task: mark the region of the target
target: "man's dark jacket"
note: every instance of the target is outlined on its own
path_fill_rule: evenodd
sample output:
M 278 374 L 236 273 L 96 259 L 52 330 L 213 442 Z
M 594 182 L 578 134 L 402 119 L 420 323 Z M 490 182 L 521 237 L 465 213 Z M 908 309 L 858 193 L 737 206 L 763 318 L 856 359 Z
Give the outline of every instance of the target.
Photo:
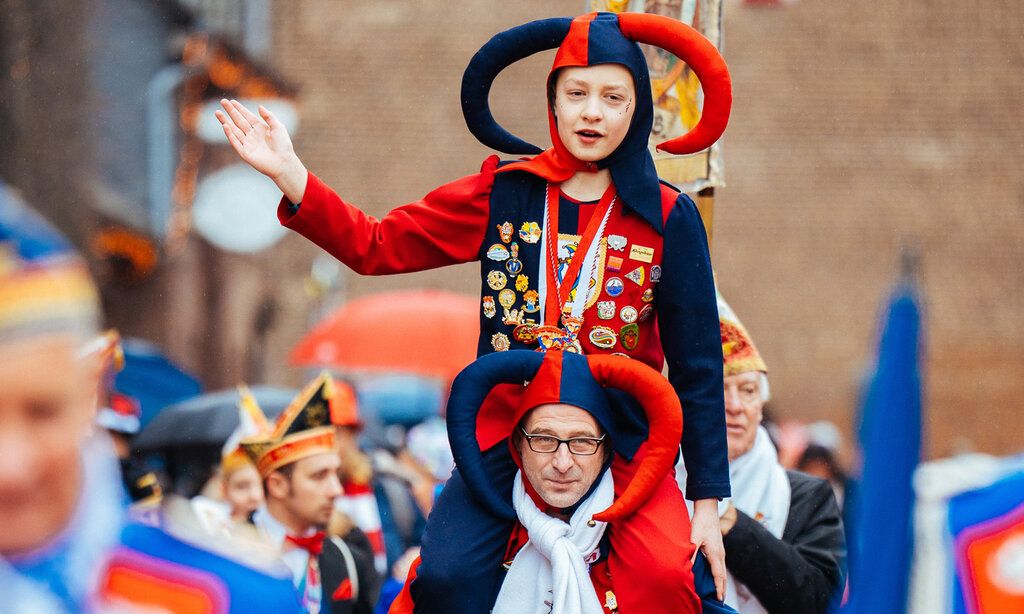
M 323 601 L 322 610 L 331 614 L 372 614 L 380 589 L 380 582 L 374 566 L 373 551 L 368 539 L 358 528 L 353 528 L 344 539 L 344 544 L 348 546 L 359 582 L 353 583 L 343 554 L 333 539 L 325 539 L 319 561 L 323 591 Z
M 776 538 L 758 522 L 738 510 L 736 523 L 724 538 L 727 568 L 738 581 L 745 585 L 769 612 L 783 614 L 824 614 L 833 600 L 834 595 L 843 588 L 846 557 L 846 548 L 841 514 L 828 481 L 793 471 L 787 471 L 792 491 L 789 514 L 782 539 Z

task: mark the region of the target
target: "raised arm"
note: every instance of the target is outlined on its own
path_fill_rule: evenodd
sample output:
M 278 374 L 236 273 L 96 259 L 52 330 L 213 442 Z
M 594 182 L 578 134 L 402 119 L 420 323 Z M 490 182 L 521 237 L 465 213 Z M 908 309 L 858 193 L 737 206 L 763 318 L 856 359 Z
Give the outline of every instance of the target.
M 274 180 L 285 196 L 277 212 L 282 224 L 306 237 L 360 274 L 379 275 L 417 271 L 476 260 L 488 224 L 490 193 L 498 160 L 496 156 L 487 159 L 479 172 L 439 187 L 421 199 L 394 209 L 380 219 L 367 215 L 357 207 L 345 201 L 304 166 L 295 153 L 286 129 L 269 111 L 260 106 L 258 117 L 236 101 L 223 100 L 217 115 L 234 150 L 250 166 Z
M 222 109 L 215 112 L 233 149 L 249 165 L 275 182 L 286 198 L 295 204 L 300 201 L 305 190 L 308 172 L 294 151 L 290 136 L 282 123 L 267 109 L 261 105 L 258 109 L 259 115 L 254 114 L 236 100 L 221 99 Z

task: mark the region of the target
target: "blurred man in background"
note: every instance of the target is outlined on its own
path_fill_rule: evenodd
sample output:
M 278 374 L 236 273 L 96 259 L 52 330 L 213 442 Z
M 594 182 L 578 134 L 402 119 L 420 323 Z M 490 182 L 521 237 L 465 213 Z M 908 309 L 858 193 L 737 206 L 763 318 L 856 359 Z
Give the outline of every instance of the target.
M 296 611 L 294 595 L 285 579 L 275 578 L 202 549 L 159 530 L 127 522 L 117 456 L 107 434 L 94 428 L 99 366 L 81 351 L 97 332 L 100 315 L 97 291 L 86 269 L 67 241 L 40 217 L 16 201 L 14 195 L 0 183 L 0 450 L 0 593 L 5 611 L 54 613 L 143 608 L 170 611 L 244 612 L 266 607 L 283 612 Z
M 277 549 L 290 569 L 302 605 L 308 613 L 330 612 L 334 614 L 370 614 L 377 599 L 379 584 L 373 561 L 373 551 L 364 534 L 353 528 L 345 539 L 327 536 L 327 530 L 335 511 L 335 501 L 342 491 L 338 475 L 340 461 L 335 449 L 335 435 L 330 416 L 330 401 L 335 392 L 332 380 L 326 373 L 307 386 L 278 419 L 272 431 L 242 440 L 241 445 L 253 460 L 263 481 L 266 504 L 253 515 L 253 522 L 266 539 Z

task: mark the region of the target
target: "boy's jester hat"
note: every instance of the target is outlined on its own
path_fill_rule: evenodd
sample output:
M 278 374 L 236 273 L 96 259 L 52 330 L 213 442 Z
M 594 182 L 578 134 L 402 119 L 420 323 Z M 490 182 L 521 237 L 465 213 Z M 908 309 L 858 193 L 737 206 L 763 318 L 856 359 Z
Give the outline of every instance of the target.
M 650 80 L 646 62 L 638 43 L 650 44 L 665 49 L 685 61 L 700 81 L 704 92 L 704 106 L 700 120 L 688 133 L 659 144 L 657 149 L 673 154 L 688 154 L 703 150 L 718 140 L 728 124 L 732 101 L 731 81 L 725 61 L 711 42 L 690 26 L 665 16 L 634 13 L 590 13 L 574 18 L 553 18 L 533 21 L 497 34 L 475 54 L 464 73 L 461 97 L 462 108 L 468 128 L 484 145 L 509 154 L 538 154 L 533 159 L 502 166 L 501 172 L 521 170 L 533 173 L 553 183 L 565 181 L 578 171 L 609 169 L 618 193 L 625 202 L 657 230 L 662 228 L 659 182 L 648 146 L 654 115 Z M 549 80 L 549 92 L 557 71 L 563 68 L 613 63 L 624 66 L 633 76 L 637 99 L 631 126 L 622 144 L 608 157 L 596 163 L 584 163 L 572 156 L 559 139 L 549 99 L 548 112 L 552 148 L 544 150 L 511 134 L 497 123 L 490 111 L 488 97 L 493 81 L 502 70 L 519 60 L 548 49 L 557 49 Z

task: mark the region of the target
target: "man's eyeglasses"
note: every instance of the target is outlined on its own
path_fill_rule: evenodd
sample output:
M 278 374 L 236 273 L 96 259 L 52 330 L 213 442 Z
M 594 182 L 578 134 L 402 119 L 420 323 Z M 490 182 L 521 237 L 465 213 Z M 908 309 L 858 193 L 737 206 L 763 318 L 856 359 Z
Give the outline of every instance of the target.
M 565 444 L 572 455 L 587 456 L 595 454 L 598 450 L 606 435 L 602 435 L 600 438 L 582 437 L 563 439 L 547 435 L 540 435 L 527 433 L 524 428 L 519 428 L 526 439 L 529 447 L 534 453 L 555 453 L 561 444 Z

